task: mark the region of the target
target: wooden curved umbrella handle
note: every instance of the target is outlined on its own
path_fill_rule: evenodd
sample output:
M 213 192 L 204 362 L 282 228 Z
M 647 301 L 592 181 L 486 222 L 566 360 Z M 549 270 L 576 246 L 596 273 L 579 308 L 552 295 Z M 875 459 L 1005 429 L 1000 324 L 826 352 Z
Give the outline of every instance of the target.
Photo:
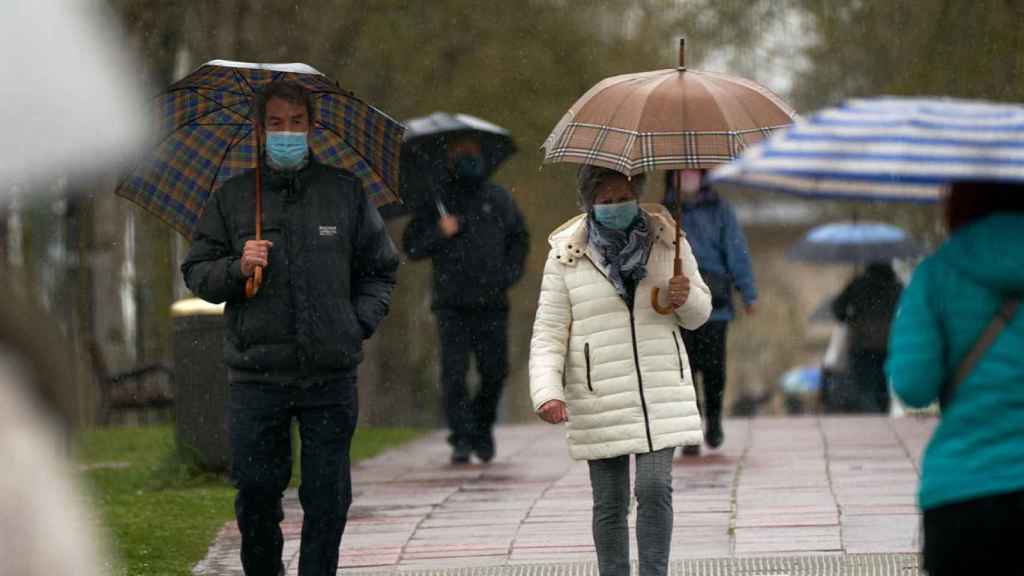
M 254 268 L 254 275 L 247 279 L 245 289 L 246 298 L 252 298 L 257 294 L 262 282 L 262 267 L 258 266 Z
M 663 306 L 660 302 L 660 287 L 653 287 L 651 291 L 652 308 L 659 314 L 664 315 L 669 315 L 673 313 L 674 309 L 670 303 Z

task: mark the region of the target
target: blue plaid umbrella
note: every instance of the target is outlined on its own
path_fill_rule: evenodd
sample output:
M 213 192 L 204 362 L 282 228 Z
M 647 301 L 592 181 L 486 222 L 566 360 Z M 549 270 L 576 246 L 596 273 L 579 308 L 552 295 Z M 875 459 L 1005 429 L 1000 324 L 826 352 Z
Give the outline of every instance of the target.
M 809 231 L 802 240 L 791 248 L 786 255 L 791 260 L 813 263 L 865 264 L 919 256 L 925 253 L 924 247 L 917 242 L 899 227 L 877 222 L 837 222 L 816 227 Z
M 714 183 L 781 191 L 813 198 L 924 202 L 934 202 L 941 196 L 942 188 L 950 182 L 970 180 L 1024 182 L 1024 105 L 937 98 L 878 97 L 850 100 L 840 106 L 820 111 L 774 134 L 764 142 L 750 148 L 735 161 L 712 172 L 709 180 Z
M 308 89 L 314 101 L 310 146 L 313 155 L 322 163 L 348 170 L 360 179 L 369 198 L 378 206 L 398 200 L 399 174 L 399 157 L 404 126 L 342 88 L 333 80 L 305 64 L 255 64 L 217 60 L 206 63 L 156 97 L 154 102 L 159 126 L 155 143 L 119 184 L 115 192 L 149 210 L 187 238 L 191 237 L 206 203 L 226 180 L 257 167 L 257 132 L 252 120 L 256 94 L 261 86 L 276 80 L 290 80 Z

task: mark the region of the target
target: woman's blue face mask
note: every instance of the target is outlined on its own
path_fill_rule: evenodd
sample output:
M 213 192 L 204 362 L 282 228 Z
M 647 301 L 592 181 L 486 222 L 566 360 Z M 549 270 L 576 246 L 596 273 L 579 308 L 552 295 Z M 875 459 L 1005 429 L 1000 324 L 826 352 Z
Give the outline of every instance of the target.
M 593 206 L 594 216 L 595 220 L 606 227 L 618 230 L 623 230 L 629 227 L 636 218 L 639 212 L 638 200 L 610 204 L 597 204 Z

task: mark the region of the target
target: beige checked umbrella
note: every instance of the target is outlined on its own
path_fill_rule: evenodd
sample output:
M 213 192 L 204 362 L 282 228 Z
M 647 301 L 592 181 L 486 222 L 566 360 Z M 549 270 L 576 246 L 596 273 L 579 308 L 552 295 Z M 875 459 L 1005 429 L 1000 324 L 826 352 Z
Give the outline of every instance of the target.
M 545 163 L 565 162 L 603 166 L 630 175 L 659 170 L 706 169 L 730 162 L 745 148 L 762 140 L 773 131 L 791 124 L 796 117 L 795 111 L 768 89 L 752 81 L 735 76 L 686 69 L 684 40 L 680 39 L 679 67 L 674 68 L 615 76 L 602 80 L 578 99 L 558 123 L 543 144 Z
M 747 147 L 761 141 L 775 130 L 792 124 L 796 117 L 795 111 L 768 89 L 752 81 L 729 75 L 687 69 L 685 65 L 685 40 L 680 38 L 679 65 L 675 68 L 615 76 L 602 80 L 578 99 L 558 123 L 543 144 L 545 163 L 564 162 L 602 166 L 630 176 L 657 170 L 676 170 L 677 190 L 681 183 L 680 170 L 708 169 L 732 161 Z M 652 306 L 661 314 L 672 314 L 672 307 L 660 304 L 658 288 L 652 288 Z M 675 276 L 682 273 L 680 254 L 680 228 L 676 225 Z M 681 203 L 677 194 L 676 221 L 681 221 Z

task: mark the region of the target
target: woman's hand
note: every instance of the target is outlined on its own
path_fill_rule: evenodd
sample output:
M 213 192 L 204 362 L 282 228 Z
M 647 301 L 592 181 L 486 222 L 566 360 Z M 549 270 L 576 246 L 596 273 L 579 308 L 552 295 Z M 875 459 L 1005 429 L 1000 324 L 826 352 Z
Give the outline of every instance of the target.
M 681 275 L 672 277 L 669 283 L 669 302 L 674 310 L 684 305 L 688 298 L 690 291 L 690 282 L 688 277 L 684 275 Z
M 541 406 L 537 412 L 540 418 L 549 423 L 556 424 L 568 421 L 568 417 L 565 403 L 560 400 L 550 400 Z

